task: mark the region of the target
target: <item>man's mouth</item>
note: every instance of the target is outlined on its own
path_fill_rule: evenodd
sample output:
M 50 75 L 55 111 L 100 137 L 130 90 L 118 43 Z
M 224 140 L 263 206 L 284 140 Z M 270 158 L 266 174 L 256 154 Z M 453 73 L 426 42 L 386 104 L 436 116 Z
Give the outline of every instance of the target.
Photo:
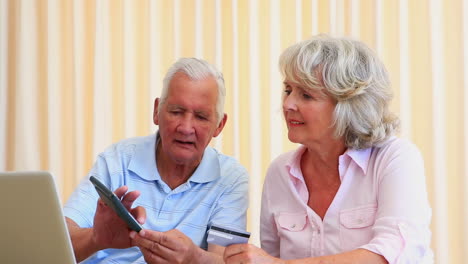
M 194 145 L 194 142 L 190 141 L 178 140 L 174 140 L 179 144 L 190 146 Z

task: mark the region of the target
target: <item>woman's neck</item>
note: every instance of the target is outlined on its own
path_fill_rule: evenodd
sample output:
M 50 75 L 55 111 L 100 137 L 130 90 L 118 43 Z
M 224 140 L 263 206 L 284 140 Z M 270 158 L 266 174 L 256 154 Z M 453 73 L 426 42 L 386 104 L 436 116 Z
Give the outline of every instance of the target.
M 324 144 L 312 144 L 305 147 L 307 148 L 301 159 L 301 166 L 304 176 L 307 177 L 307 174 L 324 175 L 324 177 L 330 176 L 330 181 L 335 181 L 337 176 L 339 180 L 338 168 L 339 162 L 339 158 L 347 149 L 345 145 L 343 140 L 332 140 Z

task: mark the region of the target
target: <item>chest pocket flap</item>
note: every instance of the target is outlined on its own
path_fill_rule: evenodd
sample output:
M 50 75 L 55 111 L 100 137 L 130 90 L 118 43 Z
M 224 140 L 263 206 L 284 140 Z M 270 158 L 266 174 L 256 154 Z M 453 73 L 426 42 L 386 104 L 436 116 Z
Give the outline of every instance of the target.
M 356 208 L 348 209 L 340 211 L 340 222 L 344 227 L 349 228 L 362 228 L 370 226 L 374 224 L 377 210 L 377 204 L 371 204 L 369 205 L 361 206 Z
M 294 232 L 302 231 L 305 227 L 307 222 L 307 214 L 305 213 L 290 213 L 280 212 L 277 217 L 277 222 L 279 227 L 283 229 L 288 230 Z

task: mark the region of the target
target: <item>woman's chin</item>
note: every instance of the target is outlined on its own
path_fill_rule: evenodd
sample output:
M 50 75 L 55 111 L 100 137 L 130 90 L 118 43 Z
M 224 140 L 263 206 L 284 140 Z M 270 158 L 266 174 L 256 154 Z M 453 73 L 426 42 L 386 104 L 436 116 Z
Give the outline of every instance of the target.
M 299 144 L 301 143 L 299 138 L 298 137 L 294 135 L 288 134 L 288 138 L 290 142 L 295 143 L 299 143 Z

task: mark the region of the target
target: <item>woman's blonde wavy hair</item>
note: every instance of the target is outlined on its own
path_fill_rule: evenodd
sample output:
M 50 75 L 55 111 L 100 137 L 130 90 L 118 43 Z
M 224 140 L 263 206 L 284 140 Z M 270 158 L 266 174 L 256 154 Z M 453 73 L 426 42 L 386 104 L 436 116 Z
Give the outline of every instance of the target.
M 337 102 L 334 114 L 335 137 L 343 137 L 348 148 L 361 149 L 379 145 L 385 141 L 399 129 L 399 120 L 389 109 L 389 104 L 393 96 L 390 81 L 386 68 L 373 51 L 362 42 L 346 38 L 337 38 L 326 35 L 320 35 L 298 43 L 289 47 L 281 54 L 279 63 L 282 74 L 287 79 L 302 85 L 307 89 L 324 89 L 326 94 L 331 95 Z

